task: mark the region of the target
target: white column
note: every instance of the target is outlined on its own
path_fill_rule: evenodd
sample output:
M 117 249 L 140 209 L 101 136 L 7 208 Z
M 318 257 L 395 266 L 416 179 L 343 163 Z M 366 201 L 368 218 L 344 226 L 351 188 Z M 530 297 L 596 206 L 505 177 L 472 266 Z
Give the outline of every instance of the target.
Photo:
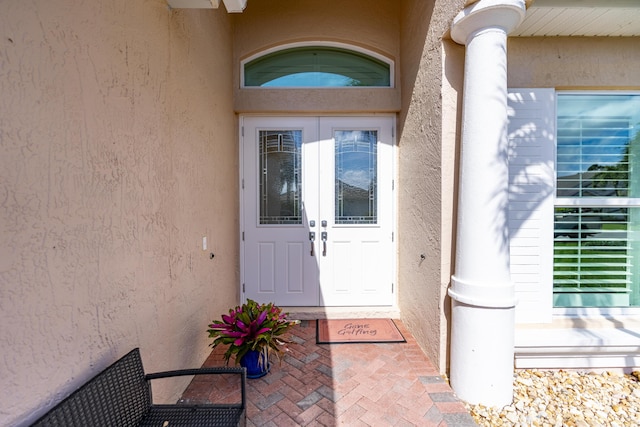
M 461 160 L 459 176 L 459 191 L 455 272 L 449 294 L 452 299 L 451 356 L 450 377 L 452 388 L 461 399 L 473 404 L 480 403 L 489 406 L 503 406 L 512 403 L 513 392 L 515 307 L 514 286 L 510 278 L 508 220 L 507 105 L 507 85 L 506 64 L 507 34 L 521 22 L 525 13 L 524 0 L 481 0 L 461 11 L 454 20 L 451 32 L 453 40 L 466 46 L 463 103 Z

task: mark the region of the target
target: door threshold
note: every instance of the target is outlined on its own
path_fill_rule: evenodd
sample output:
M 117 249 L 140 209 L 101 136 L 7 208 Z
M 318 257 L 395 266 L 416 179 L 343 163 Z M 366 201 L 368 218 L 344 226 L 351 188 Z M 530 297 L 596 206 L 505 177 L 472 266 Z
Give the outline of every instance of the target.
M 282 308 L 284 312 L 289 313 L 289 318 L 300 320 L 331 319 L 388 318 L 400 319 L 400 311 L 398 307 L 390 306 L 365 306 L 361 307 L 357 306 L 333 307 L 292 307 L 288 306 Z

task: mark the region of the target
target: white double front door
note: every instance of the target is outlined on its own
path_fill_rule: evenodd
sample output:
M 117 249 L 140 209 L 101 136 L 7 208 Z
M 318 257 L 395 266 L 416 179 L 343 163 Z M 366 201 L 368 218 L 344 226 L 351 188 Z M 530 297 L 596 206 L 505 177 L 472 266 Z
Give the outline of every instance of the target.
M 288 306 L 352 306 L 393 305 L 395 269 L 393 170 L 394 145 L 392 131 L 395 119 L 391 116 L 369 117 L 241 117 L 242 201 L 242 279 L 245 298 Z

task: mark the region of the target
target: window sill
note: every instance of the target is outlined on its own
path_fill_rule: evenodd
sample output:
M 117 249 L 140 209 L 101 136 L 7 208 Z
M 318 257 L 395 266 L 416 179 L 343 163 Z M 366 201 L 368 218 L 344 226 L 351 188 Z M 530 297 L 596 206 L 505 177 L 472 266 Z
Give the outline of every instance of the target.
M 580 314 L 556 314 L 551 324 L 517 325 L 515 336 L 515 365 L 517 369 L 537 368 L 548 369 L 620 370 L 627 371 L 640 367 L 640 315 L 634 314 L 602 315 L 602 309 L 578 309 L 584 311 L 590 311 L 592 315 Z

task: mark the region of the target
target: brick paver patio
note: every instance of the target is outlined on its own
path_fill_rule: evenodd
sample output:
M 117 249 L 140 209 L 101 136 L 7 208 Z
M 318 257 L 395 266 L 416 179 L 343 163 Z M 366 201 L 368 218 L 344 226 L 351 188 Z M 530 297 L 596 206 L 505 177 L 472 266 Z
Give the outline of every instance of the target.
M 477 426 L 468 412 L 418 346 L 415 340 L 400 321 L 395 322 L 408 342 L 387 344 L 316 344 L 316 321 L 303 320 L 299 327 L 293 329 L 289 337 L 293 342 L 281 362 L 273 361 L 270 373 L 260 379 L 247 379 L 247 406 L 248 426 L 284 427 L 293 426 Z M 201 379 L 193 382 L 184 395 L 185 399 L 193 400 L 224 397 L 237 400 L 237 386 L 213 385 Z M 222 356 L 225 348 L 217 348 L 211 354 L 203 366 L 219 366 L 224 364 Z

